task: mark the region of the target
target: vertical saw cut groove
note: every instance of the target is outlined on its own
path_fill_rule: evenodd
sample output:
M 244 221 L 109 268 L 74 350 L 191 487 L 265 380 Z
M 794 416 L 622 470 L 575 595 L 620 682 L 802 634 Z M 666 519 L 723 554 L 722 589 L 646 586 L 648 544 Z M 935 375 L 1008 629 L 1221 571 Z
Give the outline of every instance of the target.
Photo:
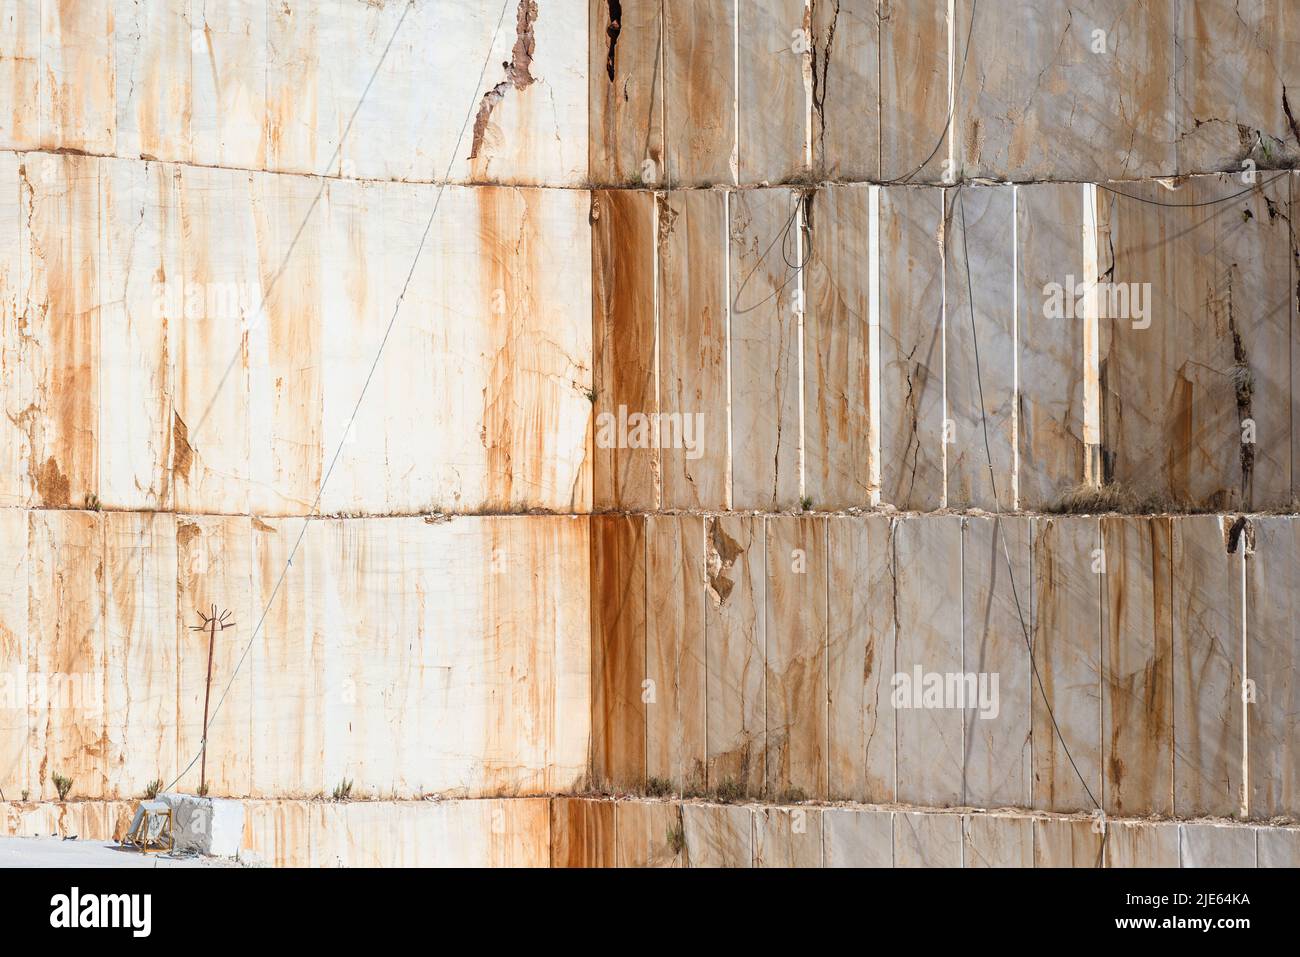
M 734 497 L 733 437 L 732 420 L 732 350 L 731 331 L 732 315 L 730 239 L 731 205 L 731 192 L 727 190 L 724 194 L 723 213 L 723 274 L 725 311 L 724 322 L 726 401 L 726 457 L 724 467 L 724 503 L 727 510 L 732 508 Z
M 615 81 L 616 73 L 616 58 L 617 46 L 621 30 L 622 9 L 620 0 L 607 0 L 608 20 L 605 31 L 608 39 L 606 70 L 608 78 L 611 83 Z
M 955 0 L 947 0 L 947 22 L 948 110 L 945 134 L 948 141 L 947 145 L 948 175 L 956 177 L 956 163 L 955 138 L 952 134 L 954 126 L 957 77 L 955 71 Z M 967 53 L 969 53 L 969 36 L 967 42 Z M 963 61 L 963 75 L 965 64 Z
M 1085 287 L 1084 338 L 1084 415 L 1085 481 L 1094 487 L 1101 484 L 1100 454 L 1101 442 L 1100 335 L 1096 293 L 1099 276 L 1098 224 L 1097 219 L 1097 192 L 1095 184 L 1083 184 L 1082 189 L 1083 219 L 1083 279 Z
M 868 439 L 870 504 L 874 507 L 880 504 L 882 479 L 881 456 L 881 423 L 880 419 L 881 397 L 880 290 L 880 187 L 874 184 L 868 187 L 868 314 L 869 432 Z
M 805 429 L 805 342 L 806 289 L 804 282 L 804 270 L 800 267 L 795 276 L 797 301 L 799 305 L 796 321 L 797 327 L 797 404 L 799 424 L 797 444 L 798 492 L 801 504 L 806 495 L 806 477 L 805 458 L 806 452 Z M 796 213 L 798 217 L 796 232 L 796 257 L 800 264 L 806 263 L 805 248 L 810 245 L 804 234 L 812 229 L 811 205 L 814 193 L 797 194 Z
M 653 201 L 651 207 L 653 240 L 652 249 L 652 302 L 654 405 L 656 413 L 662 412 L 661 320 L 662 298 L 660 294 L 661 270 L 662 266 L 661 245 L 664 240 L 661 231 L 660 202 L 667 203 L 667 193 L 652 193 Z M 653 495 L 656 510 L 663 508 L 664 461 L 662 451 L 656 447 L 654 460 L 657 464 L 654 470 Z
M 950 412 L 948 392 L 947 340 L 948 336 L 947 319 L 947 307 L 948 303 L 946 270 L 948 259 L 948 237 L 950 222 L 947 189 L 940 189 L 941 217 L 941 239 L 939 246 L 940 268 L 940 351 L 942 427 L 941 438 L 941 469 L 942 479 L 940 507 L 944 509 L 948 508 L 948 456 Z
M 1020 416 L 1021 411 L 1020 358 L 1019 273 L 1020 266 L 1018 252 L 1018 186 L 1012 183 L 1012 277 L 1011 290 L 1012 312 L 1012 348 L 1013 382 L 1011 414 L 1012 418 L 1012 511 L 1019 511 L 1021 506 L 1019 466 Z
M 1244 820 L 1249 818 L 1250 805 L 1249 774 L 1249 729 L 1248 706 L 1246 695 L 1248 671 L 1247 578 L 1247 544 L 1243 542 L 1240 555 L 1241 659 L 1241 685 L 1239 692 L 1242 704 L 1242 723 L 1241 730 L 1242 752 L 1241 760 L 1242 764 L 1241 792 L 1239 798 L 1241 816 Z
M 520 0 L 516 20 L 516 39 L 512 51 L 511 60 L 503 64 L 507 76 L 483 95 L 473 125 L 471 149 L 467 159 L 472 160 L 478 158 L 493 110 L 511 87 L 521 92 L 537 80 L 531 73 L 532 60 L 535 49 L 534 25 L 538 14 L 538 0 Z
M 1253 377 L 1246 348 L 1236 321 L 1233 292 L 1233 276 L 1237 267 L 1235 263 L 1228 269 L 1228 283 L 1226 307 L 1226 318 L 1233 349 L 1233 360 L 1232 379 L 1238 416 L 1239 433 L 1244 437 L 1246 421 L 1253 419 Z M 1241 495 L 1243 508 L 1250 510 L 1253 502 L 1253 470 L 1255 458 L 1255 445 L 1243 438 L 1240 443 Z

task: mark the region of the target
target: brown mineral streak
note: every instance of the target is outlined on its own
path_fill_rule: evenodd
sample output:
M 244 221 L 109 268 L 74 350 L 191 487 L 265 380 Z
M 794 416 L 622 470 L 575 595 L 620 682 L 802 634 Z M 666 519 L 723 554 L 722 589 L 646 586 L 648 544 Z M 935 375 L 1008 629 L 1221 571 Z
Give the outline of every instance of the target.
M 645 520 L 643 516 L 592 516 L 590 545 L 591 564 L 592 770 L 596 785 L 639 786 L 644 783 L 645 761 L 645 712 L 640 696 L 645 667 Z
M 607 800 L 596 800 L 553 798 L 550 802 L 550 866 L 560 868 L 610 867 L 615 865 L 615 803 Z
M 173 458 L 172 465 L 174 472 L 184 479 L 189 480 L 193 451 L 188 441 L 188 429 L 180 414 L 173 412 Z
M 534 26 L 538 13 L 538 0 L 520 0 L 516 17 L 516 40 L 512 50 L 511 60 L 502 64 L 507 77 L 483 95 L 473 126 L 472 144 L 468 159 L 473 160 L 478 158 L 493 109 L 503 99 L 510 86 L 521 92 L 537 80 L 531 73 L 532 60 L 535 48 Z
M 725 603 L 736 583 L 725 574 L 731 570 L 737 557 L 742 554 L 743 550 L 740 544 L 726 534 L 717 518 L 710 518 L 708 525 L 707 551 L 706 555 L 709 591 L 716 604 L 720 606 Z
M 657 410 L 654 377 L 654 259 L 651 211 L 653 195 L 646 191 L 610 190 L 592 194 L 593 384 L 595 413 L 616 415 L 620 403 L 632 412 Z M 659 449 L 596 449 L 595 508 L 654 508 L 658 506 Z
M 44 164 L 56 164 L 66 186 L 62 195 L 24 183 L 29 192 L 32 256 L 44 281 L 45 302 L 30 302 L 22 320 L 36 344 L 43 347 L 46 364 L 43 376 L 37 373 L 35 405 L 44 410 L 53 428 L 37 429 L 35 418 L 27 425 L 32 442 L 33 482 L 43 505 L 63 508 L 96 487 L 97 376 L 98 319 L 95 256 L 78 224 L 90 224 L 92 237 L 97 239 L 98 209 L 98 159 L 71 157 L 56 159 L 46 157 Z

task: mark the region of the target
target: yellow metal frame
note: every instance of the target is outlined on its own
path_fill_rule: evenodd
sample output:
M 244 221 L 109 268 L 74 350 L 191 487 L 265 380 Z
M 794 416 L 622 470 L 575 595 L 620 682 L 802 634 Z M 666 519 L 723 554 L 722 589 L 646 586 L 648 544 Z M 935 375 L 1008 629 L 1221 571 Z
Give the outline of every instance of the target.
M 165 826 L 159 833 L 158 840 L 151 843 L 146 836 L 149 831 L 149 822 L 154 812 L 145 811 L 136 830 L 126 836 L 124 843 L 135 846 L 143 853 L 167 853 L 174 849 L 174 830 L 173 813 L 170 807 L 167 811 L 158 813 L 165 816 Z M 165 835 L 166 843 L 161 842 Z

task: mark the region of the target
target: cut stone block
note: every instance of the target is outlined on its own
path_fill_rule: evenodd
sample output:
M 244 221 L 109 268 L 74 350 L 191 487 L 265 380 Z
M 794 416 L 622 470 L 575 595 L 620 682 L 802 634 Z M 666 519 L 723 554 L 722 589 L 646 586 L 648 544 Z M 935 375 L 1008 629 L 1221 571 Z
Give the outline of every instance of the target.
M 963 736 L 964 710 L 946 691 L 957 688 L 956 676 L 962 675 L 962 518 L 953 515 L 904 518 L 895 525 L 894 554 L 896 585 L 896 672 L 892 680 L 891 701 L 897 712 L 897 795 L 899 802 L 927 806 L 954 806 L 963 803 L 965 755 Z
M 1287 201 L 1286 182 L 1262 182 L 1258 189 L 1229 202 L 1212 202 L 1241 191 L 1236 178 L 1223 177 L 1192 178 L 1175 192 L 1156 184 L 1127 184 L 1098 192 L 1099 272 L 1112 283 L 1099 306 L 1109 317 L 1100 321 L 1105 456 L 1108 478 L 1183 503 L 1221 510 L 1290 504 L 1290 432 L 1285 423 L 1290 389 L 1287 225 L 1281 212 Z
M 737 25 L 738 85 L 737 93 L 739 178 L 740 183 L 779 182 L 807 173 L 810 169 L 809 140 L 811 75 L 811 49 L 805 0 L 755 0 L 736 6 Z
M 1179 853 L 1179 828 L 1177 824 L 1121 822 L 1109 823 L 1106 837 L 1105 866 L 1116 868 L 1176 868 L 1180 866 Z
M 780 510 L 798 505 L 801 496 L 799 363 L 803 305 L 802 276 L 796 265 L 803 262 L 802 200 L 797 193 L 784 189 L 734 191 L 729 197 L 730 355 L 730 389 L 732 506 L 739 509 Z
M 1100 625 L 1102 595 L 1101 536 L 1098 519 L 1085 517 L 1035 519 L 1031 561 L 1034 581 L 1032 597 L 1035 676 L 1033 702 L 1034 807 L 1043 810 L 1092 812 L 1102 799 L 1102 745 L 1100 728 L 1102 647 Z
M 632 442 L 618 443 L 620 415 L 657 414 L 655 233 L 656 201 L 653 193 L 628 190 L 608 190 L 592 194 L 593 410 L 597 436 L 593 453 L 593 507 L 598 510 L 606 508 L 649 509 L 659 505 L 660 451 L 655 442 L 648 448 L 624 448 Z M 603 440 L 609 436 L 616 440 L 612 448 Z M 609 423 L 609 433 L 602 434 L 602 425 Z
M 181 296 L 168 297 L 167 276 L 175 287 L 182 272 L 179 170 L 164 165 L 109 159 L 100 163 L 100 221 L 103 232 L 96 254 L 99 282 L 105 300 L 100 309 L 99 375 L 98 494 L 101 504 L 109 508 L 162 509 L 171 507 L 175 426 L 173 406 L 175 350 L 172 331 L 184 318 L 170 311 Z
M 1269 516 L 1249 520 L 1254 533 L 1254 549 L 1246 557 L 1246 651 L 1248 760 L 1247 801 L 1250 818 L 1266 820 L 1277 816 L 1300 817 L 1300 671 L 1297 667 L 1297 651 L 1300 647 L 1300 610 L 1296 606 L 1300 590 L 1300 522 L 1293 517 Z
M 615 866 L 615 823 L 616 805 L 614 801 L 555 798 L 550 801 L 550 867 L 591 868 Z
M 340 98 L 350 114 L 369 82 L 370 88 L 342 148 L 341 165 L 344 176 L 429 182 L 443 180 L 576 186 L 587 181 L 588 11 L 586 3 L 549 4 L 523 0 L 508 6 L 459 5 L 451 9 L 419 4 L 411 8 L 367 5 L 356 12 L 357 21 L 326 54 L 326 62 L 340 64 Z
M 950 50 L 948 8 L 940 3 L 889 2 L 879 7 L 880 41 L 880 82 L 878 98 L 880 115 L 880 178 L 886 182 L 930 183 L 942 180 L 950 148 Z
M 824 849 L 824 866 L 830 868 L 893 867 L 893 813 L 888 811 L 870 811 L 827 807 L 822 813 Z
M 23 274 L 26 348 L 20 357 L 30 390 L 23 414 L 28 431 L 29 467 L 38 505 L 49 507 L 80 507 L 98 493 L 99 354 L 102 289 L 99 282 L 100 202 L 100 160 L 88 156 L 27 154 L 20 172 L 22 202 L 27 210 L 24 242 L 30 243 L 30 258 Z
M 946 200 L 944 253 L 946 324 L 944 336 L 946 416 L 946 500 L 949 507 L 975 507 L 993 511 L 1015 508 L 1016 494 L 1015 463 L 1018 332 L 1015 313 L 1015 211 L 1013 188 L 975 186 L 954 191 Z
M 191 629 L 216 605 L 218 614 L 228 610 L 236 628 L 219 635 L 214 643 L 211 685 L 212 695 L 207 738 L 206 783 L 211 793 L 232 797 L 251 795 L 253 763 L 249 756 L 253 733 L 252 722 L 254 689 L 252 668 L 236 666 L 251 639 L 262 606 L 255 607 L 253 588 L 253 523 L 248 517 L 178 516 L 176 523 L 177 560 L 176 647 L 177 680 L 175 753 L 187 763 L 199 752 L 204 737 L 203 714 L 207 678 L 208 638 Z M 176 782 L 179 787 L 198 791 L 201 765 L 197 763 Z M 214 702 L 224 694 L 219 710 Z
M 106 795 L 124 796 L 142 793 L 149 781 L 172 778 L 180 765 L 176 751 L 177 656 L 176 635 L 178 611 L 176 518 L 170 514 L 107 512 L 102 515 L 103 539 L 103 634 L 105 645 L 105 763 L 107 770 Z
M 65 149 L 99 155 L 112 154 L 115 144 L 115 109 L 114 0 L 83 0 L 74 4 L 41 3 L 40 22 L 40 147 L 54 150 Z
M 30 404 L 31 381 L 23 366 L 27 346 L 19 333 L 20 323 L 25 322 L 26 273 L 30 266 L 26 228 L 29 190 L 21 183 L 26 171 L 20 154 L 0 152 L 0 372 L 0 473 L 0 507 L 23 506 L 31 502 L 34 471 L 31 467 L 30 427 L 39 423 L 23 417 Z M 0 117 L 8 117 L 5 106 L 0 102 Z M 0 81 L 0 97 L 5 85 Z
M 880 44 L 881 24 L 875 0 L 842 0 L 836 3 L 815 3 L 811 5 L 812 87 L 812 155 L 818 175 L 824 179 L 864 181 L 880 179 Z
M 6 795 L 18 796 L 29 787 L 29 660 L 32 652 L 29 628 L 29 572 L 32 559 L 29 553 L 29 515 L 25 510 L 4 508 L 0 510 L 0 786 Z
M 248 324 L 245 349 L 248 365 L 249 413 L 249 508 L 256 514 L 309 514 L 318 496 L 327 462 L 322 433 L 324 405 L 322 295 L 321 277 L 323 245 L 322 218 L 315 214 L 321 184 L 308 178 L 256 173 L 252 178 L 253 237 L 258 257 L 261 310 L 256 321 Z M 219 316 L 208 320 L 231 323 L 235 317 Z M 209 432 L 209 444 L 217 437 Z
M 905 510 L 930 511 L 943 505 L 943 330 L 942 191 L 900 186 L 880 189 L 880 398 L 880 434 L 881 502 Z
M 1181 835 L 1181 866 L 1186 868 L 1195 867 L 1211 867 L 1220 868 L 1256 866 L 1256 828 L 1209 824 L 1181 824 L 1179 828 Z
M 827 794 L 827 562 L 825 517 L 770 516 L 765 519 L 766 567 L 766 727 L 766 795 L 781 801 L 786 794 L 821 799 Z
M 184 237 L 178 294 L 184 295 L 174 331 L 176 351 L 172 465 L 176 508 L 186 511 L 233 514 L 248 513 L 252 461 L 249 360 L 245 345 L 245 324 L 256 319 L 263 295 L 256 245 L 245 240 L 257 234 L 250 175 L 236 171 L 189 167 L 182 170 L 180 219 Z
M 1300 84 L 1300 64 L 1294 54 L 1300 43 L 1300 12 L 1290 5 L 1258 0 L 1200 0 L 1196 3 L 1178 4 L 1177 67 L 1178 172 L 1191 172 L 1241 168 L 1241 162 L 1249 158 L 1261 166 L 1273 166 L 1300 158 L 1300 143 L 1288 109 L 1294 115 L 1296 97 L 1286 95 Z
M 658 204 L 659 386 L 660 411 L 677 423 L 679 442 L 669 442 L 660 452 L 663 470 L 661 507 L 717 509 L 729 507 L 728 378 L 726 247 L 726 195 L 716 191 L 680 191 L 659 196 Z M 686 443 L 688 426 L 695 448 Z
M 1018 502 L 1022 509 L 1045 509 L 1055 504 L 1067 490 L 1085 480 L 1090 448 L 1100 442 L 1096 418 L 1088 412 L 1088 402 L 1097 402 L 1085 380 L 1087 325 L 1083 318 L 1056 317 L 1047 310 L 1051 285 L 1085 281 L 1086 203 L 1095 189 L 1085 185 L 1042 183 L 1012 186 L 1016 212 L 1017 338 L 1020 391 L 1016 422 Z
M 1105 806 L 1108 813 L 1127 816 L 1164 816 L 1173 812 L 1173 765 L 1175 748 L 1173 710 L 1172 518 L 1106 516 L 1101 519 L 1102 543 L 1106 565 L 1102 611 L 1103 650 L 1102 718 Z
M 177 850 L 194 852 L 208 856 L 233 858 L 238 855 L 243 840 L 244 824 L 244 802 L 200 797 L 188 794 L 160 793 L 157 798 L 171 807 L 173 816 L 174 844 Z
M 266 160 L 267 96 L 267 0 L 234 0 L 230 3 L 209 6 L 204 0 L 190 0 L 192 106 L 190 115 L 192 151 L 190 161 L 200 165 L 250 169 L 263 169 Z
M 639 788 L 645 784 L 646 718 L 642 695 L 645 676 L 646 592 L 646 549 L 644 516 L 592 516 L 591 520 L 592 640 L 592 771 L 594 782 L 622 788 Z
M 963 866 L 973 868 L 1034 867 L 1033 854 L 1032 819 L 990 815 L 968 815 L 963 818 Z
M 0 62 L 3 66 L 0 84 L 0 148 L 20 150 L 38 148 L 40 135 L 42 74 L 41 67 L 42 24 L 42 0 L 5 0 L 0 6 L 0 21 L 5 26 L 0 32 Z
M 691 868 L 747 868 L 753 866 L 753 812 L 749 807 L 687 804 L 682 807 L 686 860 Z
M 953 25 L 956 112 L 953 121 L 957 170 L 963 176 L 1020 180 L 1052 179 L 1090 181 L 1168 175 L 1174 168 L 1175 1 L 1153 0 L 1136 5 L 1126 0 L 1046 0 L 1007 17 L 998 6 L 960 0 Z
M 191 12 L 189 3 L 139 3 L 132 0 L 113 0 L 112 49 L 115 83 L 115 153 L 121 157 L 154 157 L 162 160 L 187 161 L 191 158 L 190 119 L 193 101 L 191 89 L 192 48 L 195 35 L 191 25 Z
M 871 284 L 879 281 L 870 271 L 871 237 L 874 187 L 826 185 L 814 192 L 805 207 L 810 262 L 800 277 L 806 286 L 803 347 L 804 493 L 817 508 L 869 507 L 878 488 L 879 471 L 872 428 L 871 347 Z
M 617 850 L 616 867 L 649 867 L 668 868 L 685 866 L 685 843 L 682 806 L 670 803 L 631 800 L 616 802 L 615 815 Z
M 1103 834 L 1099 822 L 1082 819 L 1053 819 L 1037 818 L 1033 820 L 1034 834 L 1034 867 L 1077 868 L 1094 868 L 1102 866 Z
M 1182 516 L 1173 521 L 1173 743 L 1174 811 L 1179 817 L 1238 815 L 1243 802 L 1243 738 L 1242 661 L 1244 650 L 1243 617 L 1243 564 L 1249 536 L 1242 527 L 1234 552 L 1229 554 L 1224 532 L 1234 523 L 1216 516 Z
M 1033 769 L 1031 739 L 1032 718 L 1036 689 L 1029 654 L 1032 582 L 1030 567 L 1031 520 L 1026 517 L 1002 517 L 994 519 L 972 516 L 964 520 L 962 546 L 963 672 L 975 676 L 975 700 L 966 702 L 964 749 L 964 804 L 985 808 L 1031 806 Z
M 705 517 L 700 516 L 651 514 L 646 517 L 646 679 L 654 683 L 646 689 L 646 747 L 647 777 L 669 781 L 679 790 L 697 791 L 706 785 L 706 607 Z
M 955 814 L 899 813 L 894 814 L 894 867 L 939 867 L 954 868 L 962 866 L 962 816 Z
M 105 688 L 108 667 L 103 612 L 103 523 L 99 513 L 67 510 L 42 510 L 29 512 L 30 529 L 29 693 L 34 695 L 28 714 L 28 776 L 25 788 L 38 798 L 51 799 L 56 796 L 55 774 L 71 779 L 76 798 L 107 797 L 108 769 L 105 759 Z
M 1263 827 L 1255 829 L 1257 848 L 1257 867 L 1300 867 L 1300 829 L 1292 828 Z
M 708 588 L 706 598 L 706 672 L 708 787 L 738 786 L 747 794 L 761 795 L 766 779 L 766 681 L 767 661 L 764 520 L 756 516 L 727 515 L 707 517 L 705 550 Z
M 664 96 L 662 4 L 656 0 L 622 0 L 616 7 L 607 0 L 589 0 L 589 29 L 588 92 L 590 107 L 589 166 L 592 182 L 623 185 L 634 182 L 654 186 L 664 181 Z
M 896 711 L 891 702 L 895 650 L 893 556 L 893 529 L 890 517 L 856 517 L 832 517 L 826 522 L 827 538 L 829 746 L 828 794 L 831 799 L 883 803 L 895 801 L 895 735 Z
M 820 809 L 796 807 L 792 808 L 764 807 L 754 809 L 754 866 L 761 868 L 820 868 L 822 864 L 823 832 L 823 813 Z
M 664 86 L 667 169 L 668 182 L 674 186 L 705 186 L 736 182 L 736 5 L 728 0 L 702 0 L 689 6 L 664 4 Z

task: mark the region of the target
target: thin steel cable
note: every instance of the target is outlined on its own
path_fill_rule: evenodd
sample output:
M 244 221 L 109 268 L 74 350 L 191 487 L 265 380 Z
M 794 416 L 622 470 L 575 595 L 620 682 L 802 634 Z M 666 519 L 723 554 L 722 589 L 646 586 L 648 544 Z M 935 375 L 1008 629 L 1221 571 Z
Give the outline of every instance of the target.
M 476 96 L 468 109 L 441 184 L 439 185 L 433 208 L 427 220 L 418 246 L 407 273 L 393 311 L 349 419 L 324 475 L 309 514 L 304 517 L 302 527 L 259 618 L 253 633 L 245 647 L 203 731 L 199 751 L 190 762 L 164 790 L 170 790 L 198 761 L 206 744 L 209 729 L 219 713 L 225 698 L 259 634 L 304 537 L 306 530 L 316 513 L 324 490 L 335 467 L 389 339 L 433 224 L 451 171 L 475 108 Z M 475 89 L 476 95 L 482 84 L 511 0 L 504 0 L 496 27 L 489 44 Z
M 1108 192 L 1145 204 L 1154 206 L 1176 208 L 1194 208 L 1210 206 L 1229 201 L 1271 184 L 1289 175 L 1289 170 L 1262 183 L 1257 183 L 1237 192 L 1211 200 L 1191 203 L 1170 203 L 1147 199 L 1111 187 L 1101 183 L 1095 184 L 1100 188 Z

